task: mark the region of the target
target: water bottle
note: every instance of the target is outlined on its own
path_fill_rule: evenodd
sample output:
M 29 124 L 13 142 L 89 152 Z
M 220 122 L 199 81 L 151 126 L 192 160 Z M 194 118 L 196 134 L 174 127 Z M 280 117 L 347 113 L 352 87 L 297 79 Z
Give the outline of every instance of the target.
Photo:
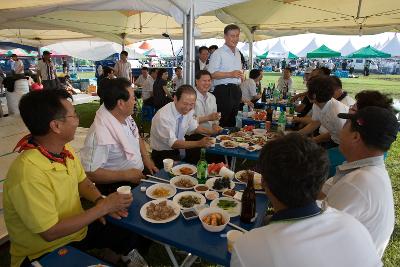
M 278 121 L 278 129 L 277 127 L 278 132 L 283 132 L 285 131 L 286 121 L 286 115 L 284 110 L 283 109 L 280 113 L 280 115 Z
M 235 118 L 236 123 L 235 127 L 238 128 L 242 128 L 242 121 L 243 115 L 241 111 L 239 111 Z
M 243 107 L 243 113 L 245 114 L 249 112 L 249 107 L 246 103 Z

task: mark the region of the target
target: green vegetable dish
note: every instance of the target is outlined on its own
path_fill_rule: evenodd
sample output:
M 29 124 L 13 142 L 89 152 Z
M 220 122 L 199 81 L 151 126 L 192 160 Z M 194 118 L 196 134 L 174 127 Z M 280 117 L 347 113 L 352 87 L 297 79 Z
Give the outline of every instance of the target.
M 236 207 L 237 205 L 238 204 L 234 201 L 226 200 L 219 200 L 218 204 L 216 205 L 220 208 L 221 208 L 225 210 Z

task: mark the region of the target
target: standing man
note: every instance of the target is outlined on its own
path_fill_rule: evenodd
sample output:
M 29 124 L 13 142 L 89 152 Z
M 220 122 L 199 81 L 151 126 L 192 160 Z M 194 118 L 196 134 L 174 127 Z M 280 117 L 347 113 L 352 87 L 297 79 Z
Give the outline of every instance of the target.
M 231 127 L 235 126 L 235 117 L 239 111 L 242 95 L 241 90 L 239 85 L 243 79 L 243 73 L 241 59 L 241 55 L 237 47 L 236 47 L 239 41 L 240 29 L 237 25 L 230 24 L 224 28 L 224 34 L 225 44 L 212 54 L 208 68 L 209 72 L 211 73 L 214 80 L 214 87 L 215 85 L 214 94 L 216 99 L 218 110 L 221 114 L 221 127 Z
M 20 60 L 16 54 L 12 54 L 11 57 L 12 61 L 11 62 L 11 69 L 14 75 L 17 74 L 24 74 L 24 65 L 22 61 Z
M 141 75 L 136 79 L 135 84 L 135 85 L 139 87 L 143 87 L 144 83 L 145 83 L 149 76 L 148 68 L 144 66 L 145 67 L 142 67 L 141 71 Z
M 175 68 L 175 76 L 172 81 L 175 89 L 179 88 L 180 86 L 184 84 L 184 82 L 182 72 L 182 68 L 178 66 L 178 67 Z
M 205 46 L 201 46 L 199 49 L 199 57 L 195 62 L 195 73 L 196 75 L 199 70 L 206 70 L 209 62 L 208 60 L 209 56 L 209 52 L 207 47 Z
M 133 83 L 132 74 L 132 69 L 131 65 L 128 61 L 128 52 L 124 51 L 123 50 L 120 54 L 120 60 L 118 60 L 114 66 L 115 75 L 118 77 L 122 77 L 127 79 L 132 83 Z
M 142 87 L 142 99 L 144 102 L 144 104 L 151 105 L 153 105 L 153 99 L 152 101 L 153 91 L 153 87 L 155 80 L 157 77 L 157 71 L 159 71 L 155 68 L 151 68 L 148 76 Z
M 37 71 L 37 76 L 38 82 L 39 84 L 43 84 L 43 89 L 46 90 L 54 90 L 58 88 L 59 83 L 58 78 L 56 73 L 56 69 L 54 64 L 51 60 L 51 53 L 48 51 L 44 51 L 43 54 L 42 60 L 38 60 Z
M 62 62 L 63 72 L 64 74 L 68 74 L 69 70 L 69 65 L 67 59 L 64 57 L 62 57 Z

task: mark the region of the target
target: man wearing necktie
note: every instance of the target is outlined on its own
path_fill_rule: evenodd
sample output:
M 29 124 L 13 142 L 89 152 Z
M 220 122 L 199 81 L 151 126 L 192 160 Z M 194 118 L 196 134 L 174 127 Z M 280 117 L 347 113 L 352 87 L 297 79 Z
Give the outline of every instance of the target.
M 162 168 L 163 165 L 162 160 L 166 158 L 177 160 L 191 161 L 185 158 L 185 150 L 188 149 L 203 147 L 210 147 L 213 143 L 213 139 L 207 136 L 219 133 L 213 129 L 209 129 L 199 125 L 197 120 L 194 115 L 194 109 L 196 101 L 196 93 L 192 86 L 188 85 L 181 85 L 178 89 L 174 97 L 174 101 L 166 105 L 158 111 L 153 118 L 150 134 L 150 145 L 152 149 L 152 158 L 157 167 Z M 195 141 L 185 141 L 185 134 L 195 133 L 205 135 L 202 139 Z

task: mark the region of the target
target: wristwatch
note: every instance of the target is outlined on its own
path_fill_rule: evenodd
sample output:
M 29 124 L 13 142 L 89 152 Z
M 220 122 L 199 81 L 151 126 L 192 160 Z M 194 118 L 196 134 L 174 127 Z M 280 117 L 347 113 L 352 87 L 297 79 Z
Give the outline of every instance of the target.
M 96 198 L 93 202 L 93 203 L 98 204 L 96 203 L 102 199 L 105 199 L 107 197 L 103 195 L 100 195 L 100 196 Z

